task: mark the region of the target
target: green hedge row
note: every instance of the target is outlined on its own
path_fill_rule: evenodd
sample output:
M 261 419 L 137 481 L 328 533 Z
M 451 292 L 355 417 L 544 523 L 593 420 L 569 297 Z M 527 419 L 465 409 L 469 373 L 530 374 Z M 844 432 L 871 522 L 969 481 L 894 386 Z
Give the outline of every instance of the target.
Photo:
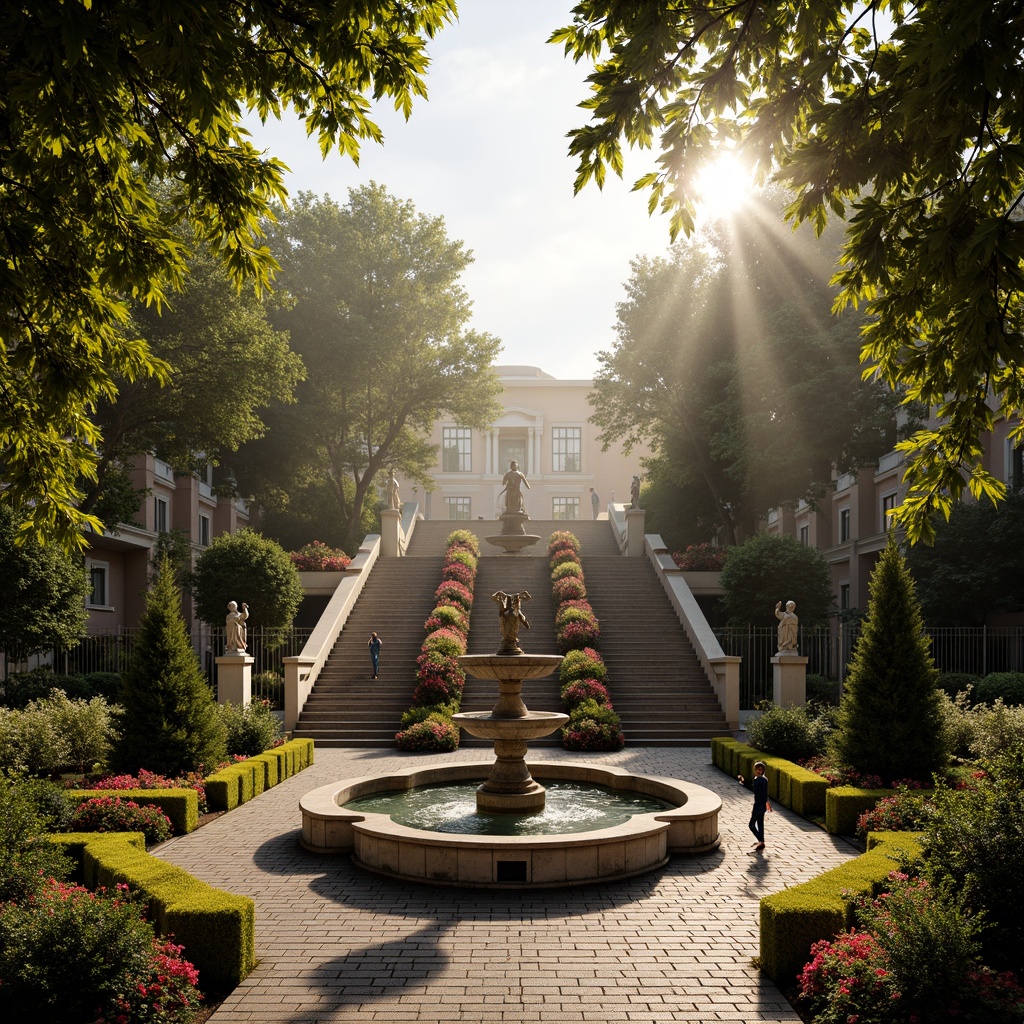
M 185 956 L 198 968 L 202 985 L 233 986 L 241 982 L 255 965 L 255 906 L 251 899 L 217 889 L 197 879 L 185 871 L 145 852 L 144 838 L 141 833 L 66 833 L 48 837 L 77 859 L 83 883 L 90 888 L 105 887 L 112 890 L 118 884 L 126 884 L 131 891 L 143 894 L 148 902 L 148 916 L 161 935 L 170 935 L 185 948 Z
M 810 948 L 813 943 L 833 936 L 854 924 L 852 895 L 874 896 L 883 890 L 889 873 L 899 868 L 902 862 L 920 857 L 921 847 L 913 833 L 869 833 L 867 852 L 845 864 L 829 870 L 809 881 L 760 899 L 760 957 L 762 969 L 780 985 L 790 986 L 810 957 Z
M 231 810 L 312 764 L 314 757 L 313 739 L 305 738 L 291 740 L 261 754 L 227 767 L 209 776 L 204 780 L 209 810 Z
M 123 800 L 130 800 L 142 806 L 155 805 L 170 819 L 175 835 L 187 834 L 198 827 L 198 793 L 192 788 L 171 789 L 95 790 L 68 790 L 65 794 L 69 800 L 82 802 L 99 797 L 119 797 Z
M 748 780 L 753 778 L 753 763 L 761 759 L 767 766 L 766 776 L 769 783 L 769 798 L 805 817 L 820 817 L 826 813 L 826 795 L 829 790 L 828 781 L 817 774 L 787 760 L 764 753 L 730 737 L 717 737 L 711 740 L 712 761 L 717 767 L 733 776 L 742 775 Z

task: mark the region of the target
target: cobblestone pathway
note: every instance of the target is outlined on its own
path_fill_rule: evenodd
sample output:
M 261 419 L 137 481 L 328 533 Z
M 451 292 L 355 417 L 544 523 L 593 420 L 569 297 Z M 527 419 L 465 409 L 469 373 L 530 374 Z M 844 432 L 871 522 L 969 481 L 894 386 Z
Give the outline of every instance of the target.
M 782 808 L 768 816 L 766 856 L 750 854 L 749 792 L 711 766 L 709 748 L 628 748 L 616 754 L 586 755 L 587 760 L 620 766 L 637 773 L 680 777 L 720 793 L 722 849 L 698 858 L 673 857 L 662 872 L 624 882 L 555 891 L 492 892 L 401 884 L 364 873 L 344 858 L 324 858 L 304 852 L 297 843 L 300 795 L 336 779 L 410 766 L 410 756 L 387 750 L 321 749 L 312 767 L 195 833 L 165 843 L 157 854 L 216 886 L 252 897 L 257 905 L 257 968 L 214 1013 L 211 1023 L 258 1022 L 289 1024 L 324 1021 L 451 1022 L 521 1021 L 654 1022 L 790 1022 L 799 1020 L 775 985 L 750 966 L 758 951 L 758 901 L 762 896 L 803 881 L 855 855 L 853 848 Z M 424 765 L 453 760 L 491 760 L 490 750 L 469 749 L 420 759 Z M 545 748 L 535 760 L 580 759 L 581 755 Z

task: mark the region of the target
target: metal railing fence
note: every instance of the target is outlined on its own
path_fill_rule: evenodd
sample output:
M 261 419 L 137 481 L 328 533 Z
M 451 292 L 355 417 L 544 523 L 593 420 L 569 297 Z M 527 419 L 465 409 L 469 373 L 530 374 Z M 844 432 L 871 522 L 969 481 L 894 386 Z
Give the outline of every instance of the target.
M 247 630 L 248 654 L 255 659 L 252 667 L 253 697 L 271 700 L 275 707 L 283 707 L 283 659 L 300 653 L 313 630 L 309 627 L 278 629 L 257 626 Z M 44 657 L 41 661 L 52 665 L 56 673 L 67 675 L 83 675 L 94 672 L 124 672 L 139 634 L 138 628 L 122 628 L 116 630 L 99 631 L 83 636 L 73 648 L 52 651 L 49 660 Z M 199 624 L 191 631 L 190 640 L 211 689 L 216 689 L 216 658 L 225 653 L 226 632 L 224 627 Z M 268 678 L 268 672 L 278 676 L 279 682 Z
M 979 676 L 1005 671 L 1024 672 L 1024 627 L 926 627 L 925 631 L 931 641 L 931 654 L 940 672 L 962 672 Z M 777 650 L 777 630 L 772 627 L 720 627 L 714 631 L 725 654 L 742 656 L 740 691 L 741 709 L 754 708 L 760 701 L 772 698 L 773 682 L 771 660 Z M 831 626 L 799 629 L 798 647 L 801 655 L 809 658 L 806 671 L 842 683 L 861 630 L 861 623 L 835 623 Z

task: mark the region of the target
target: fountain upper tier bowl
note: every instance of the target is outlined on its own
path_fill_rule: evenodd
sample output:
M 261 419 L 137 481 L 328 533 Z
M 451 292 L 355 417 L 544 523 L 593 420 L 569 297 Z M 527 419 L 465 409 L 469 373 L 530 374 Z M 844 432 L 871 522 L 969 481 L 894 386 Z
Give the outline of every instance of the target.
M 454 834 L 420 830 L 396 823 L 388 815 L 347 810 L 344 805 L 360 796 L 459 781 L 484 781 L 490 768 L 486 761 L 452 763 L 430 768 L 415 767 L 393 773 L 340 780 L 307 793 L 300 801 L 302 820 L 301 845 L 318 853 L 351 853 L 356 864 L 377 873 L 407 881 L 473 887 L 504 888 L 559 887 L 626 878 L 662 867 L 671 854 L 702 854 L 718 848 L 720 798 L 710 790 L 677 779 L 636 775 L 618 768 L 571 762 L 528 762 L 529 772 L 541 782 L 568 781 L 595 784 L 655 797 L 671 805 L 667 810 L 638 814 L 613 827 L 568 834 L 511 836 Z

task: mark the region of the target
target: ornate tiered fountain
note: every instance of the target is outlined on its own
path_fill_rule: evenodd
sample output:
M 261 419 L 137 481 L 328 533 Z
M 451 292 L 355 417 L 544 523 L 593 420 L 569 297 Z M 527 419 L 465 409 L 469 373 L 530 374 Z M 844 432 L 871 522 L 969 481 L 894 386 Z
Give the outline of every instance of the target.
M 302 820 L 301 844 L 308 850 L 323 853 L 351 853 L 356 864 L 374 872 L 404 880 L 440 884 L 497 888 L 557 887 L 630 877 L 662 867 L 671 853 L 704 853 L 718 848 L 719 797 L 707 789 L 674 779 L 633 775 L 619 768 L 572 762 L 527 762 L 528 741 L 552 733 L 569 719 L 562 713 L 528 711 L 521 697 L 523 680 L 550 676 L 563 661 L 560 655 L 529 655 L 518 646 L 519 626 L 529 625 L 521 606 L 528 593 L 492 595 L 499 606 L 503 645 L 494 655 L 466 655 L 458 659 L 469 675 L 498 681 L 499 698 L 491 711 L 455 714 L 455 721 L 470 734 L 494 741 L 495 759 L 489 771 L 483 762 L 462 762 L 343 780 L 307 793 L 300 801 Z M 569 811 L 547 822 L 547 796 L 559 786 L 566 790 Z M 454 784 L 478 782 L 474 804 L 450 795 Z M 595 816 L 580 823 L 579 805 L 598 806 Z M 433 813 L 421 825 L 415 815 L 425 802 Z

